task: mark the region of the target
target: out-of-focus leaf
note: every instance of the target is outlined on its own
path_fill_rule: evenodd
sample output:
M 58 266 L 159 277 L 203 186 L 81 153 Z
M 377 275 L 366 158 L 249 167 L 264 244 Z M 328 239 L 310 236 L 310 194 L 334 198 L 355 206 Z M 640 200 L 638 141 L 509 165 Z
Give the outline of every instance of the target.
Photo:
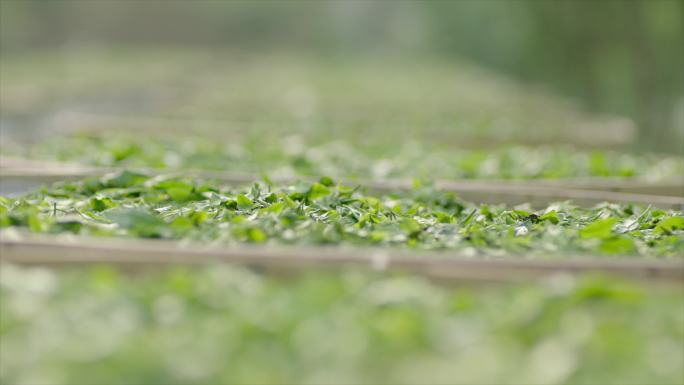
M 619 219 L 614 217 L 597 220 L 581 229 L 579 233 L 581 237 L 586 238 L 606 238 L 611 236 L 614 225 L 617 223 Z
M 633 240 L 629 238 L 622 236 L 603 239 L 599 248 L 601 252 L 609 254 L 632 254 L 635 250 L 635 245 Z
M 656 232 L 668 234 L 675 230 L 684 229 L 684 217 L 680 216 L 675 216 L 668 218 L 661 221 L 656 225 Z
M 238 194 L 236 198 L 237 203 L 237 207 L 241 210 L 245 211 L 250 209 L 254 206 L 254 202 L 253 201 L 242 194 Z
M 309 199 L 315 200 L 320 199 L 330 194 L 330 189 L 323 184 L 319 183 L 313 183 L 308 194 Z

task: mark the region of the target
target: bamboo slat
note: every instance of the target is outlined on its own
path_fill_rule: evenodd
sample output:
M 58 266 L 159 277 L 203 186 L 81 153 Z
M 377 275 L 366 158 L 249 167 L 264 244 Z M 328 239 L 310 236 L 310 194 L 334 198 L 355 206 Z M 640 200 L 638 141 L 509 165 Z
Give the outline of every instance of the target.
M 557 259 L 527 258 L 520 256 L 492 259 L 468 257 L 457 252 L 436 252 L 395 249 L 320 247 L 263 247 L 240 245 L 206 245 L 156 240 L 125 240 L 79 237 L 25 237 L 14 238 L 4 235 L 0 240 L 0 262 L 28 265 L 43 265 L 56 267 L 105 264 L 134 268 L 179 265 L 200 265 L 225 263 L 255 267 L 269 271 L 281 271 L 296 272 L 323 268 L 364 267 L 377 270 L 404 271 L 442 280 L 453 281 L 475 281 L 500 282 L 524 280 L 558 274 L 576 274 L 592 272 L 656 281 L 684 282 L 684 259 L 670 260 L 647 260 L 622 257 L 581 257 L 565 256 Z

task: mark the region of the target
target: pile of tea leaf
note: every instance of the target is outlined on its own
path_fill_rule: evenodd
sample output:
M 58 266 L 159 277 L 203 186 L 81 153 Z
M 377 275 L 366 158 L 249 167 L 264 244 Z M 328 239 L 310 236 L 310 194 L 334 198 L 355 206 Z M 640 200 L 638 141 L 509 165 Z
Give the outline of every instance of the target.
M 41 159 L 78 162 L 87 165 L 115 167 L 145 167 L 169 169 L 186 169 L 190 168 L 259 173 L 274 175 L 294 175 L 373 178 L 490 179 L 543 179 L 585 177 L 640 177 L 652 180 L 675 178 L 684 174 L 684 158 L 672 155 L 634 154 L 606 151 L 579 151 L 569 147 L 508 147 L 479 149 L 458 149 L 409 141 L 393 144 L 358 144 L 347 141 L 320 141 L 305 139 L 299 135 L 278 136 L 268 131 L 237 138 L 215 139 L 210 135 L 190 138 L 175 136 L 145 140 L 129 135 L 115 135 L 103 133 L 74 135 L 50 140 L 33 147 L 19 155 Z
M 180 239 L 226 243 L 242 242 L 288 244 L 339 244 L 459 250 L 475 254 L 498 255 L 504 253 L 559 255 L 565 253 L 590 253 L 671 257 L 684 255 L 684 216 L 682 212 L 630 205 L 604 204 L 591 208 L 578 208 L 566 202 L 555 203 L 539 211 L 523 206 L 516 207 L 477 205 L 463 201 L 454 195 L 423 186 L 402 194 L 376 195 L 365 193 L 360 189 L 345 186 L 325 177 L 314 183 L 298 183 L 290 185 L 277 185 L 261 182 L 243 190 L 226 187 L 216 182 L 157 177 L 127 171 L 103 177 L 58 184 L 51 188 L 14 198 L 0 197 L 0 227 L 26 228 L 39 233 L 70 233 L 103 236 Z

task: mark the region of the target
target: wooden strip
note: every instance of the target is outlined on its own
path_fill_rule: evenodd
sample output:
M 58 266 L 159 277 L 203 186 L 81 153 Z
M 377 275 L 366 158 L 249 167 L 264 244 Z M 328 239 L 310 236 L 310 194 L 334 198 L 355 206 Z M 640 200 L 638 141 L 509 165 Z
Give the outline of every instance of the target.
M 405 271 L 445 280 L 514 281 L 563 273 L 576 274 L 592 272 L 658 281 L 684 282 L 684 259 L 670 260 L 652 260 L 606 257 L 564 257 L 556 260 L 525 258 L 514 256 L 504 259 L 470 258 L 455 252 L 436 252 L 389 249 L 329 247 L 288 247 L 212 246 L 170 241 L 98 239 L 83 237 L 29 237 L 25 239 L 10 239 L 5 235 L 0 241 L 0 262 L 31 265 L 68 266 L 80 265 L 111 264 L 124 267 L 132 267 L 226 263 L 244 265 L 277 271 L 300 271 L 321 268 L 339 268 L 347 266 L 359 266 L 379 270 Z
M 602 202 L 631 203 L 650 205 L 660 208 L 680 210 L 684 209 L 684 196 L 668 196 L 572 188 L 534 183 L 470 180 L 461 181 L 439 181 L 435 183 L 439 190 L 454 192 L 467 201 L 478 203 L 515 205 L 529 203 L 534 207 L 542 207 L 552 202 L 570 200 L 581 206 L 591 206 Z M 71 180 L 100 175 L 121 170 L 102 168 L 84 168 L 76 171 L 51 168 L 0 168 L 0 194 L 13 194 L 62 180 Z M 139 169 L 139 171 L 153 174 L 161 172 L 168 175 L 215 179 L 231 184 L 240 184 L 251 183 L 262 178 L 251 174 L 201 170 L 188 170 L 178 171 Z M 412 180 L 373 180 L 353 179 L 346 182 L 351 185 L 358 184 L 372 191 L 383 192 L 404 191 L 412 189 Z M 290 182 L 296 179 L 306 179 L 308 178 L 272 177 L 273 182 Z
M 605 191 L 635 193 L 642 194 L 673 196 L 684 196 L 684 174 L 678 179 L 670 178 L 656 181 L 643 178 L 621 177 L 597 177 L 575 178 L 547 179 L 538 179 L 530 181 L 525 181 L 522 183 L 532 183 L 536 185 L 540 185 L 560 187 L 568 187 L 577 189 L 601 190 Z

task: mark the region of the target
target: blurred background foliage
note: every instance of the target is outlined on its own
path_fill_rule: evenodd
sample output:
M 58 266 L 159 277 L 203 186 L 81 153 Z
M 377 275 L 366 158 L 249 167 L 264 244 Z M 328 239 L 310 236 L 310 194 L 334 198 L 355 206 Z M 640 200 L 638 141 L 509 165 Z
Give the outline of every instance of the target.
M 3 56 L 39 51 L 67 51 L 84 47 L 200 47 L 204 49 L 230 49 L 242 52 L 302 52 L 322 60 L 341 60 L 348 57 L 389 57 L 397 61 L 410 61 L 417 57 L 466 60 L 571 97 L 591 111 L 621 115 L 632 119 L 639 127 L 638 148 L 660 151 L 681 152 L 684 145 L 683 37 L 684 33 L 684 3 L 680 1 L 444 1 L 389 2 L 381 1 L 284 2 L 270 1 L 192 2 L 170 1 L 105 1 L 96 2 L 70 1 L 2 1 L 0 45 Z

